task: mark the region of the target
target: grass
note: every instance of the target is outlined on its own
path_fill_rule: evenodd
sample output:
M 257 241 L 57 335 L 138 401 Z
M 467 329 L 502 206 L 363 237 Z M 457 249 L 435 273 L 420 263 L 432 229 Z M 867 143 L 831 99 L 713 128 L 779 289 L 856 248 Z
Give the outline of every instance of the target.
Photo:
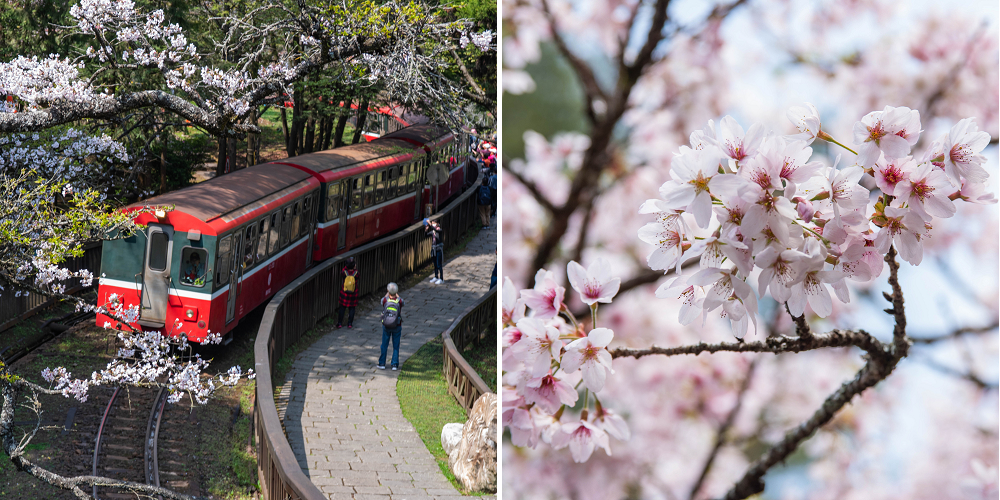
M 463 357 L 491 389 L 495 392 L 497 391 L 497 357 L 496 334 L 494 331 L 487 334 L 486 338 L 467 347 L 462 353 Z
M 425 344 L 403 363 L 397 384 L 397 394 L 403 415 L 413 424 L 423 442 L 437 462 L 440 469 L 447 479 L 463 494 L 481 495 L 484 493 L 466 492 L 458 482 L 448 465 L 448 457 L 445 453 L 440 441 L 441 430 L 446 423 L 466 421 L 466 415 L 464 410 L 447 390 L 447 383 L 442 373 L 443 353 L 443 339 L 439 336 Z

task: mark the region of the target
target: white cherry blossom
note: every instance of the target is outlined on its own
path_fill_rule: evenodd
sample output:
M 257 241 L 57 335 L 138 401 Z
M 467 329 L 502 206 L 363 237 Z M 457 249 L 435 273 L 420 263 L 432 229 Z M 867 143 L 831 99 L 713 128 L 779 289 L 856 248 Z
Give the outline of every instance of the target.
M 577 339 L 566 346 L 566 351 L 562 359 L 562 368 L 568 373 L 572 373 L 579 369 L 582 374 L 585 385 L 592 391 L 597 392 L 603 388 L 606 377 L 606 370 L 613 373 L 611 355 L 606 348 L 614 337 L 612 330 L 605 328 L 596 328 L 591 330 L 586 338 Z
M 620 278 L 611 278 L 610 265 L 606 259 L 598 258 L 586 269 L 575 261 L 570 261 L 567 267 L 568 278 L 572 286 L 580 295 L 581 301 L 590 306 L 596 303 L 611 303 L 612 299 L 617 293 L 621 282 Z

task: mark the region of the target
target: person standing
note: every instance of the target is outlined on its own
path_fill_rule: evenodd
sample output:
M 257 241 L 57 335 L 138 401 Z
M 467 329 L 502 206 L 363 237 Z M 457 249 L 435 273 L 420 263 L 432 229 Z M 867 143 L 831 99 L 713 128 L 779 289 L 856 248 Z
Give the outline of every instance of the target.
M 441 226 L 435 221 L 431 221 L 425 218 L 424 223 L 425 235 L 431 237 L 432 258 L 434 265 L 434 275 L 430 281 L 436 284 L 441 284 L 444 282 L 443 277 L 443 258 L 444 254 L 443 245 L 443 235 Z
M 497 169 L 492 167 L 490 175 L 488 178 L 488 182 L 491 192 L 491 204 L 492 208 L 491 215 L 496 216 L 498 207 L 497 198 L 498 193 L 497 188 Z
M 349 257 L 341 272 L 342 276 L 342 288 L 339 301 L 340 305 L 338 313 L 338 321 L 335 328 L 342 328 L 343 324 L 345 309 L 349 311 L 347 325 L 348 328 L 353 328 L 353 321 L 358 300 L 357 271 L 355 261 L 353 257 Z
M 398 294 L 398 286 L 394 283 L 387 284 L 387 294 L 380 300 L 383 308 L 382 318 L 383 332 L 380 355 L 377 367 L 379 369 L 384 370 L 389 340 L 392 339 L 393 351 L 391 369 L 394 371 L 398 370 L 399 362 L 399 347 L 402 321 L 401 312 L 403 305 L 403 300 Z

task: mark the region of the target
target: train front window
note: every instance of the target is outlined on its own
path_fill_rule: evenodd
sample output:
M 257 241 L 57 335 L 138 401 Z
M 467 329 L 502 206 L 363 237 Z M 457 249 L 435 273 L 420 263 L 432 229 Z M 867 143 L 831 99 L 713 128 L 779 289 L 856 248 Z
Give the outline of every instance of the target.
M 256 231 L 257 228 L 255 224 L 249 224 L 245 230 L 244 243 L 244 254 L 243 263 L 244 267 L 250 267 L 254 261 L 254 255 Z
M 266 215 L 259 223 L 258 227 L 259 241 L 257 248 L 257 257 L 258 262 L 262 261 L 267 255 L 269 228 L 269 221 Z
M 364 183 L 364 198 L 363 196 L 364 207 L 369 207 L 373 205 L 374 197 L 374 174 L 370 174 L 365 176 Z
M 148 266 L 150 270 L 157 271 L 162 271 L 166 269 L 167 259 L 167 253 L 169 240 L 167 234 L 157 230 L 150 235 L 149 249 Z
M 268 255 L 274 255 L 278 248 L 279 242 L 279 224 L 278 222 L 279 212 L 276 211 L 270 215 L 270 226 L 268 240 Z
M 229 279 L 229 270 L 232 252 L 231 245 L 232 235 L 228 235 L 223 238 L 220 241 L 218 249 L 218 256 L 216 270 L 216 283 L 223 285 L 227 283 Z
M 204 287 L 207 277 L 207 250 L 190 247 L 185 247 L 182 252 L 182 261 L 180 282 L 185 285 L 195 287 Z
M 376 175 L 375 203 L 383 202 L 386 198 L 385 194 L 386 182 L 386 170 L 380 170 Z

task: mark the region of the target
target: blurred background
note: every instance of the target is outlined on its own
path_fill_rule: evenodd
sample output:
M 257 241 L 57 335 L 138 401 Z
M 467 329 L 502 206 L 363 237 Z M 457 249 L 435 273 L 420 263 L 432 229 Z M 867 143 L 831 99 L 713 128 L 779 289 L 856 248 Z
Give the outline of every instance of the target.
M 663 40 L 656 44 L 641 76 L 622 69 L 647 56 L 642 47 L 653 20 L 653 3 L 638 1 L 503 0 L 502 254 L 503 272 L 520 288 L 531 287 L 537 268 L 551 269 L 563 280 L 570 259 L 587 266 L 600 256 L 609 260 L 623 287 L 612 305 L 600 308 L 599 324 L 615 331 L 614 347 L 668 346 L 733 340 L 728 323 L 713 319 L 684 328 L 677 323 L 678 299 L 656 299 L 654 289 L 669 278 L 645 265 L 652 247 L 638 240 L 637 230 L 653 218 L 637 211 L 669 177 L 671 157 L 696 129 L 730 114 L 746 129 L 756 122 L 782 135 L 797 132 L 784 115 L 789 107 L 811 101 L 819 110 L 824 130 L 850 146 L 853 123 L 887 105 L 919 109 L 924 133 L 912 153 L 917 157 L 961 118 L 972 117 L 992 138 L 986 150 L 989 191 L 998 194 L 998 4 L 994 0 L 943 4 L 939 2 L 750 0 L 733 2 L 669 1 Z M 915 345 L 890 377 L 852 402 L 783 464 L 767 473 L 761 499 L 992 499 L 998 496 L 998 277 L 998 206 L 960 203 L 957 215 L 934 226 L 919 268 L 901 263 L 900 281 L 906 301 L 909 336 L 932 339 Z M 861 350 L 852 348 L 777 355 L 718 354 L 617 360 L 600 400 L 625 417 L 633 435 L 627 443 L 611 439 L 612 456 L 599 449 L 586 464 L 574 464 L 568 450 L 514 448 L 504 437 L 503 498 L 616 498 L 693 499 L 721 497 L 765 449 L 814 412 L 824 399 L 862 366 Z M 852 282 L 851 303 L 834 302 L 834 313 L 825 319 L 809 318 L 814 330 L 863 329 L 883 340 L 891 338 L 892 322 L 880 293 L 889 290 L 886 271 L 869 283 Z M 795 331 L 788 314 L 768 298 L 761 301 L 757 330 L 748 341 Z M 817 140 L 813 157 L 830 166 L 839 152 Z M 600 168 L 582 175 L 580 170 L 588 148 L 595 150 Z M 732 426 L 722 425 L 739 404 Z M 572 291 L 571 309 L 582 308 Z

